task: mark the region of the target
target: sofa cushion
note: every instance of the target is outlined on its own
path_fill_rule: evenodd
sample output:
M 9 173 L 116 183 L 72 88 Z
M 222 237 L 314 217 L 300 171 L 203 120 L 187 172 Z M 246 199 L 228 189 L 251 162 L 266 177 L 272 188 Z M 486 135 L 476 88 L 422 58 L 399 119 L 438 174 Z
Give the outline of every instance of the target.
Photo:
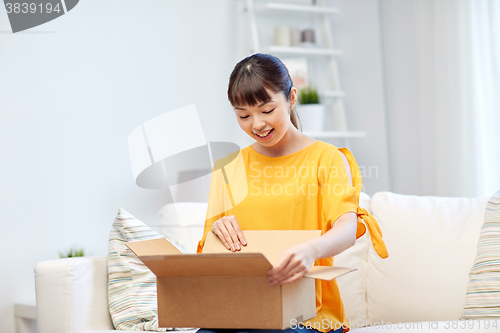
M 107 292 L 107 262 L 106 257 L 76 257 L 44 261 L 37 264 L 35 268 L 36 301 L 37 319 L 37 333 L 76 333 L 86 329 L 93 330 L 109 330 L 114 328 L 109 311 Z
M 365 236 L 357 239 L 355 245 L 346 250 L 335 257 L 335 266 L 356 268 L 358 270 L 338 278 L 337 281 L 343 302 L 347 319 L 354 321 L 367 319 L 366 298 L 366 271 L 368 248 L 370 244 L 369 238 Z M 365 193 L 360 193 L 359 206 L 371 212 L 370 204 L 371 198 Z
M 477 254 L 472 268 L 469 274 L 470 279 L 467 286 L 464 308 L 463 319 L 469 319 L 483 317 L 500 317 L 500 191 L 491 197 L 486 207 L 484 217 L 484 223 L 482 226 L 479 239 L 477 246 Z
M 378 192 L 372 198 L 371 209 L 381 228 L 384 240 L 388 249 L 389 257 L 383 261 L 370 247 L 368 251 L 367 278 L 367 294 L 368 320 L 374 322 L 386 321 L 395 322 L 403 322 L 454 319 L 459 319 L 462 313 L 468 279 L 468 273 L 473 264 L 477 243 L 485 209 L 487 198 L 475 199 L 403 195 L 386 192 Z
M 109 308 L 114 326 L 120 330 L 136 330 L 165 331 L 174 330 L 171 328 L 159 328 L 157 316 L 156 277 L 135 255 L 124 243 L 161 238 L 163 237 L 120 207 L 112 227 L 109 240 L 108 262 L 108 288 Z

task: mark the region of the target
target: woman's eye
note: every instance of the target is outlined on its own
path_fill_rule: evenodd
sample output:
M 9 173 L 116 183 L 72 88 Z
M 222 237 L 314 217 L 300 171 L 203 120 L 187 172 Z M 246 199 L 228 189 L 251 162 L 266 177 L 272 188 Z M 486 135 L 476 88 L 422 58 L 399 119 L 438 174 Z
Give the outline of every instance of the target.
M 242 117 L 240 116 L 241 119 L 245 119 L 249 117 L 248 115 L 244 117 Z
M 272 110 L 266 112 L 262 112 L 268 114 L 274 111 L 276 109 L 272 109 Z

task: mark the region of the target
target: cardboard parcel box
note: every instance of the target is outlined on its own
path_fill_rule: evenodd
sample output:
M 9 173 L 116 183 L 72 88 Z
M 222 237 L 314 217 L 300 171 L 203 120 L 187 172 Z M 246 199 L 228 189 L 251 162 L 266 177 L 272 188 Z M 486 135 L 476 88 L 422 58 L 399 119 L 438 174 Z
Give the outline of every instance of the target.
M 293 320 L 300 322 L 316 317 L 315 279 L 330 280 L 355 270 L 351 268 L 313 266 L 304 278 L 289 284 L 270 286 L 267 280 L 267 272 L 278 259 L 282 251 L 292 246 L 320 236 L 321 230 L 294 230 L 250 231 L 243 231 L 247 244 L 241 251 L 233 252 L 227 250 L 217 236 L 209 231 L 202 254 L 183 254 L 173 245 L 165 239 L 159 239 L 135 242 L 126 244 L 157 277 L 158 318 L 160 327 L 186 327 L 252 329 L 285 329 L 294 324 Z

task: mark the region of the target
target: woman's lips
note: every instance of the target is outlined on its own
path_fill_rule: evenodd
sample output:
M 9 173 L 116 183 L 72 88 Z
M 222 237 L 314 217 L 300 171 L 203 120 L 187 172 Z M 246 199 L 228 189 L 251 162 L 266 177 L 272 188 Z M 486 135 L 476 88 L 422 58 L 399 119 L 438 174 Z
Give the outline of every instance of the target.
M 270 132 L 264 137 L 262 137 L 258 135 L 255 133 L 254 133 L 256 137 L 260 140 L 266 140 L 270 139 L 274 131 L 274 128 L 268 131 Z M 261 133 L 266 133 L 266 131 L 265 131 Z

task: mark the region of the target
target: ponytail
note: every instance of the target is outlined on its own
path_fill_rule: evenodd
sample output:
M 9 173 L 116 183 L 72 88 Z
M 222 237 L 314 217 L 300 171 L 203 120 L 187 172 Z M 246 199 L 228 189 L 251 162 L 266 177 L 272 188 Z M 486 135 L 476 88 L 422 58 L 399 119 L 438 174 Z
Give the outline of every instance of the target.
M 293 125 L 300 131 L 302 130 L 299 127 L 299 122 L 301 125 L 300 119 L 297 112 L 295 106 L 290 112 L 290 119 Z

